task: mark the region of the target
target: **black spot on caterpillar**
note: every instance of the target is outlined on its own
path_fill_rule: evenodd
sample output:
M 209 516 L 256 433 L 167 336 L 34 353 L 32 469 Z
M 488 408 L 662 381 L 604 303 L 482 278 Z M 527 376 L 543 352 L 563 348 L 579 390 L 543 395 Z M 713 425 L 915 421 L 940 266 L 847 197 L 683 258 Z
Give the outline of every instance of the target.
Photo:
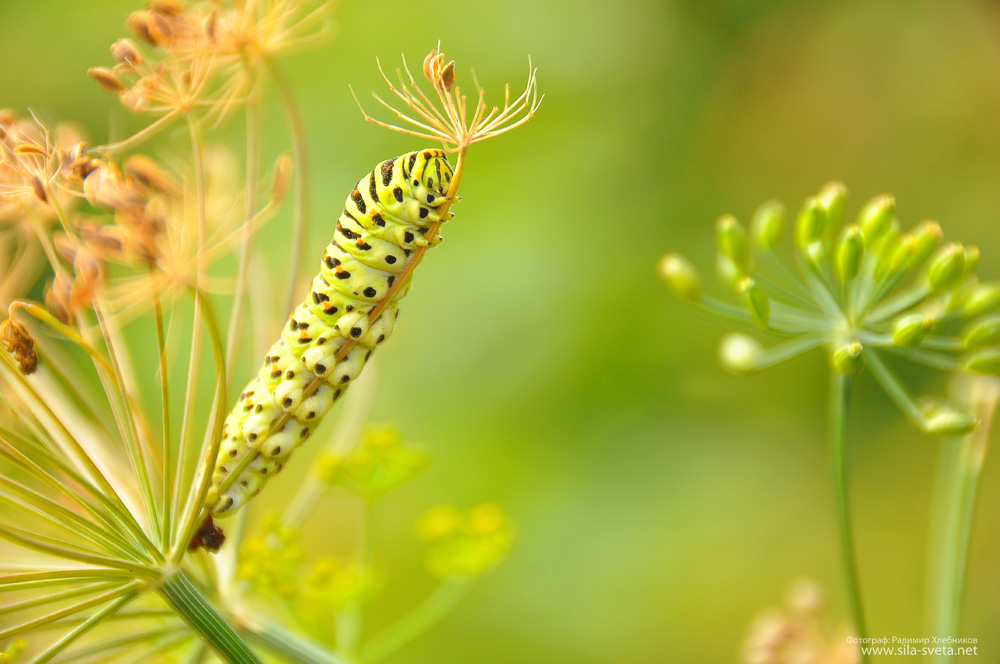
M 443 150 L 432 149 L 409 153 L 381 163 L 352 188 L 336 226 L 335 235 L 322 257 L 319 271 L 302 303 L 293 311 L 278 340 L 267 353 L 263 367 L 244 390 L 225 423 L 223 439 L 206 503 L 210 516 L 190 546 L 217 549 L 223 535 L 211 519 L 231 515 L 258 494 L 270 477 L 280 472 L 291 453 L 311 435 L 320 420 L 360 373 L 375 347 L 390 337 L 398 314 L 398 302 L 407 292 L 409 284 L 394 292 L 377 318 L 370 320 L 376 297 L 386 298 L 396 279 L 407 268 L 413 248 L 437 246 L 440 237 L 427 238 L 428 227 L 443 220 L 438 210 L 446 202 L 453 171 Z M 305 389 L 316 379 L 319 388 L 306 396 Z M 341 245 L 336 238 L 352 240 Z M 335 359 L 343 348 L 342 360 Z

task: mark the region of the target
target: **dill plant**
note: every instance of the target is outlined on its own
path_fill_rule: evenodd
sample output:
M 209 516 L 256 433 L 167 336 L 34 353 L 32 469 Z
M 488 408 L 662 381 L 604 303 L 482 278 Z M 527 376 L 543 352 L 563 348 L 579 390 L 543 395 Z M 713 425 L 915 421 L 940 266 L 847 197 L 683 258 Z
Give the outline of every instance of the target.
M 458 602 L 476 578 L 506 557 L 514 532 L 500 508 L 488 503 L 466 511 L 449 506 L 434 507 L 417 524 L 430 571 L 441 580 L 437 589 L 395 625 L 369 639 L 363 628 L 364 609 L 385 583 L 377 560 L 379 509 L 394 489 L 427 466 L 427 455 L 388 426 L 364 428 L 375 387 L 371 370 L 348 396 L 337 427 L 283 515 L 264 517 L 261 531 L 250 534 L 246 509 L 232 522 L 226 546 L 215 557 L 197 546 L 231 388 L 245 357 L 291 307 L 301 281 L 293 274 L 279 308 L 252 294 L 263 263 L 253 235 L 292 198 L 290 263 L 296 270 L 304 261 L 309 215 L 307 140 L 295 96 L 277 64 L 281 56 L 322 41 L 328 34 L 334 3 L 304 0 L 239 0 L 188 4 L 177 0 L 155 0 L 126 19 L 133 36 L 110 47 L 115 64 L 88 70 L 95 82 L 149 122 L 138 132 L 94 149 L 79 132 L 2 112 L 0 122 L 0 258 L 7 267 L 0 288 L 9 316 L 0 326 L 0 553 L 0 662 L 185 661 L 260 662 L 260 651 L 284 661 L 315 663 L 379 662 L 428 629 Z M 459 155 L 446 206 L 455 201 L 470 146 L 519 126 L 532 117 L 541 101 L 532 67 L 523 93 L 490 108 L 479 85 L 471 107 L 455 82 L 455 66 L 435 49 L 423 62 L 429 96 L 405 66 L 391 88 L 400 110 L 375 96 L 400 124 L 363 117 L 384 127 L 441 143 Z M 304 519 L 331 492 L 347 493 L 358 503 L 362 525 L 352 559 L 309 558 L 298 541 Z M 292 149 L 264 175 L 262 105 L 271 93 L 280 101 Z M 235 118 L 246 124 L 242 179 L 231 150 L 206 141 L 207 130 Z M 179 138 L 179 156 L 159 160 L 138 151 L 150 138 L 170 130 Z M 156 372 L 142 375 L 132 360 L 151 346 Z M 20 297 L 47 271 L 43 303 Z M 221 274 L 217 263 L 235 255 L 236 278 Z M 401 283 L 424 257 L 416 250 Z
M 786 224 L 783 204 L 772 200 L 758 207 L 748 230 L 732 214 L 719 218 L 715 227 L 718 250 L 715 271 L 722 287 L 731 293 L 737 305 L 705 294 L 697 269 L 678 253 L 664 255 L 657 270 L 676 297 L 711 314 L 753 326 L 782 340 L 768 349 L 752 336 L 734 332 L 721 339 L 719 361 L 737 375 L 759 371 L 814 349 L 823 349 L 829 361 L 829 437 L 839 540 L 853 628 L 862 639 L 867 635 L 861 579 L 856 559 L 848 474 L 847 415 L 851 386 L 861 372 L 870 373 L 907 418 L 923 432 L 941 437 L 941 461 L 933 509 L 927 581 L 927 634 L 944 637 L 957 635 L 976 482 L 985 452 L 985 436 L 995 403 L 995 376 L 1000 370 L 1000 282 L 982 282 L 977 276 L 978 248 L 944 240 L 939 223 L 925 220 L 905 231 L 897 217 L 894 197 L 879 195 L 865 204 L 852 223 L 846 217 L 847 189 L 834 181 L 806 200 L 794 221 L 791 267 L 780 257 Z M 951 399 L 933 395 L 915 398 L 892 367 L 901 361 L 953 375 L 975 377 Z M 780 663 L 788 660 L 776 656 L 752 661 Z

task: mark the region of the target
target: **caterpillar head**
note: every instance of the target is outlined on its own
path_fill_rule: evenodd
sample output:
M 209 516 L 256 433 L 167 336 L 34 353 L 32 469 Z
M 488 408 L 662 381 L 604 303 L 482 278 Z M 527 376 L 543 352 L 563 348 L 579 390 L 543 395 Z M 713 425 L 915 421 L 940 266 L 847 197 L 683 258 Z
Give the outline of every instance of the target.
M 435 206 L 442 204 L 445 199 L 454 174 L 444 151 L 440 149 L 428 149 L 413 153 L 408 157 L 413 161 L 410 168 L 412 192 L 415 198 L 422 202 Z

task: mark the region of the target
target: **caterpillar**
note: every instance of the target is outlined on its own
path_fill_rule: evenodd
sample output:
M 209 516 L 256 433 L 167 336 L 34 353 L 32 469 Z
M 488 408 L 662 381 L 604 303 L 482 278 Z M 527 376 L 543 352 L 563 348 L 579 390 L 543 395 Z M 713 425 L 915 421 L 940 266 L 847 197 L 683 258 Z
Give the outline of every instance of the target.
M 260 371 L 245 387 L 224 424 L 221 443 L 206 502 L 210 515 L 190 546 L 217 549 L 221 544 L 221 532 L 211 518 L 232 515 L 262 490 L 269 478 L 281 471 L 293 451 L 307 440 L 323 417 L 359 374 L 376 347 L 386 341 L 393 331 L 398 314 L 398 301 L 410 290 L 411 277 L 391 290 L 408 265 L 415 248 L 436 246 L 442 240 L 437 234 L 427 237 L 430 227 L 453 216 L 438 209 L 446 203 L 453 172 L 443 149 L 429 149 L 405 154 L 380 163 L 358 182 L 348 198 L 307 296 L 290 314 L 279 339 L 268 351 Z M 370 316 L 376 307 L 382 307 L 375 317 Z

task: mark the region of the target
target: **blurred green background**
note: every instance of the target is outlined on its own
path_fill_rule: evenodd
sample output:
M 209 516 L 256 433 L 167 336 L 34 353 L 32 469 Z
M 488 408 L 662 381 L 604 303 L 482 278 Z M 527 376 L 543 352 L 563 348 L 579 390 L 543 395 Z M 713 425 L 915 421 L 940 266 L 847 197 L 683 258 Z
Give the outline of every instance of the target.
M 420 268 L 401 327 L 379 355 L 379 389 L 373 420 L 391 421 L 434 452 L 434 466 L 388 502 L 383 548 L 390 584 L 369 617 L 375 631 L 418 601 L 434 583 L 423 569 L 412 523 L 423 510 L 444 501 L 466 506 L 494 499 L 506 508 L 519 529 L 516 549 L 441 625 L 392 658 L 390 662 L 575 663 L 733 662 L 749 622 L 764 608 L 778 604 L 789 582 L 802 575 L 818 579 L 827 589 L 835 616 L 845 618 L 825 441 L 825 364 L 815 353 L 753 377 L 735 378 L 719 369 L 714 353 L 725 328 L 675 302 L 655 276 L 654 263 L 667 250 L 680 250 L 710 272 L 714 219 L 729 211 L 746 220 L 759 202 L 775 196 L 793 208 L 831 178 L 848 184 L 853 212 L 874 193 L 894 192 L 905 227 L 927 217 L 941 220 L 947 237 L 979 245 L 986 279 L 1000 274 L 1000 5 L 994 2 L 758 2 L 743 0 L 689 2 L 488 0 L 427 2 L 345 1 L 336 13 L 337 33 L 329 44 L 281 63 L 298 91 L 310 139 L 314 212 L 310 265 L 325 245 L 349 187 L 379 160 L 423 145 L 363 122 L 347 88 L 384 90 L 374 58 L 394 66 L 402 50 L 415 66 L 439 38 L 464 83 L 472 65 L 494 100 L 506 80 L 521 86 L 531 54 L 546 99 L 537 117 L 524 128 L 474 149 L 447 242 Z M 867 376 L 856 389 L 850 440 L 861 572 L 873 635 L 919 636 L 926 526 L 937 441 L 910 428 Z M 85 75 L 88 67 L 112 62 L 106 47 L 125 32 L 122 22 L 137 0 L 3 0 L 0 4 L 0 106 L 32 108 L 49 120 L 77 118 L 100 143 L 112 127 L 139 125 Z M 993 454 L 982 481 L 963 634 L 980 639 L 980 662 L 1000 659 L 1000 465 Z M 316 550 L 346 550 L 354 516 L 350 502 L 333 500 L 313 518 Z M 308 464 L 302 458 L 274 483 L 273 500 L 294 489 Z M 285 214 L 266 227 L 261 241 L 279 246 L 284 257 L 289 221 Z M 289 143 L 277 128 L 268 133 L 266 153 L 272 157 Z M 930 380 L 911 373 L 910 382 L 931 390 Z M 239 144 L 239 126 L 220 130 Z

